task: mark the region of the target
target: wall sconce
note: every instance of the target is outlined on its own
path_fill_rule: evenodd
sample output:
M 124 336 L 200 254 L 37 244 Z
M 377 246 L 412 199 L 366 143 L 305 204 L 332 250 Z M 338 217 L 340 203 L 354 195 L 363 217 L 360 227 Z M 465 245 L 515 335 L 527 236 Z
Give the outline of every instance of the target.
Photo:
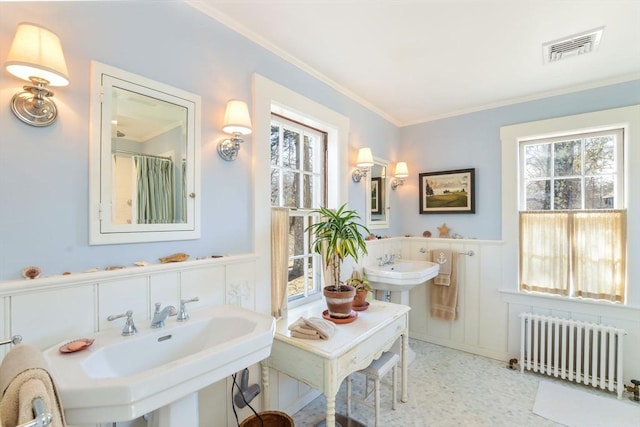
M 248 106 L 245 102 L 237 100 L 230 100 L 227 104 L 222 131 L 226 133 L 232 134 L 234 137 L 221 140 L 218 144 L 217 149 L 220 156 L 227 161 L 232 161 L 236 159 L 240 148 L 240 143 L 243 142 L 242 135 L 247 135 L 252 133 L 252 126 L 248 110 Z
M 392 190 L 396 190 L 397 187 L 403 185 L 404 181 L 409 175 L 408 168 L 406 162 L 397 162 L 394 175 L 395 179 L 391 182 L 391 186 Z
M 57 118 L 57 107 L 51 99 L 54 93 L 48 90 L 46 86 L 65 86 L 69 84 L 67 68 L 61 44 L 58 36 L 48 30 L 30 23 L 20 23 L 18 27 L 6 61 L 6 70 L 15 76 L 24 80 L 31 81 L 32 84 L 23 86 L 25 91 L 15 94 L 11 101 L 11 110 L 20 120 L 29 125 L 41 127 L 51 125 Z
M 356 167 L 352 174 L 352 178 L 354 182 L 360 182 L 361 178 L 367 176 L 368 171 L 374 164 L 372 153 L 370 148 L 360 148 L 358 154 L 357 158 Z

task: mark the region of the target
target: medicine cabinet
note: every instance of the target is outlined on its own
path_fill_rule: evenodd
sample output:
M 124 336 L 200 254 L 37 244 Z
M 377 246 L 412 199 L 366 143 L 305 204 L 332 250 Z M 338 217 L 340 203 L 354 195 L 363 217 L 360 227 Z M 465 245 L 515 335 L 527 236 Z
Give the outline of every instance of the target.
M 90 245 L 196 239 L 200 237 L 200 97 L 177 88 L 92 60 L 90 155 Z

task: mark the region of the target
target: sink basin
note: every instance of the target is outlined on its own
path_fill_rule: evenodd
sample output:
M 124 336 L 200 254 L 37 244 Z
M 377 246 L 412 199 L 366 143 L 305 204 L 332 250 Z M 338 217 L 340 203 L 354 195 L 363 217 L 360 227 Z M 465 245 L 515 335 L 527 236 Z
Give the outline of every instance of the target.
M 235 306 L 220 305 L 191 311 L 191 320 L 177 323 L 174 317 L 169 317 L 163 329 L 153 329 L 139 323 L 137 335 L 126 337 L 120 335 L 120 329 L 112 329 L 86 337 L 95 339 L 94 344 L 85 350 L 74 353 L 60 353 L 58 349 L 62 343 L 44 351 L 44 356 L 57 385 L 68 424 L 92 424 L 132 420 L 157 409 L 163 407 L 264 359 L 270 355 L 275 329 L 275 320 L 270 316 Z
M 438 274 L 439 268 L 439 264 L 425 261 L 413 261 L 408 260 L 382 266 L 376 265 L 369 265 L 364 267 L 364 271 L 373 289 L 388 291 L 407 291 L 416 286 L 424 283 Z

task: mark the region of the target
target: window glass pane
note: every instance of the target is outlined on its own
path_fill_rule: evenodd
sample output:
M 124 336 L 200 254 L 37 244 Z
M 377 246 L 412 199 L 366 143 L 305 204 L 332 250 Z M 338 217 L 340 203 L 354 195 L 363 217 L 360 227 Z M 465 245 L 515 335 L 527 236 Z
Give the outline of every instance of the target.
M 285 207 L 298 207 L 298 199 L 297 201 L 298 190 L 299 174 L 296 172 L 282 170 L 283 178 L 283 183 L 282 192 L 284 200 L 282 205 Z
M 581 163 L 581 145 L 580 140 L 573 140 L 571 141 L 559 142 L 554 144 L 554 172 L 555 176 L 571 176 L 580 175 L 582 170 Z
M 615 207 L 614 184 L 614 176 L 603 176 L 599 177 L 585 178 L 585 209 L 611 209 Z
M 551 209 L 551 205 L 550 180 L 541 180 L 539 181 L 531 181 L 527 183 L 526 190 L 526 210 L 547 210 Z
M 300 140 L 300 133 L 286 129 L 285 128 L 283 135 L 283 159 L 282 166 L 294 169 L 297 168 L 298 162 L 298 152 Z
M 595 175 L 615 173 L 615 160 L 614 137 L 613 135 L 605 135 L 607 136 L 594 137 L 585 139 L 585 174 Z
M 302 170 L 306 172 L 313 172 L 313 159 L 314 161 L 313 152 L 313 148 L 314 140 L 313 136 L 305 135 L 304 138 L 304 152 Z
M 303 175 L 303 196 L 302 207 L 307 208 L 314 208 L 313 203 L 313 177 L 310 175 Z
M 270 139 L 271 159 L 271 166 L 277 166 L 279 163 L 279 135 L 280 127 L 272 124 L 271 129 Z
M 307 258 L 308 265 L 307 284 L 307 293 L 310 295 L 319 292 L 318 285 L 320 282 L 320 277 L 314 282 L 313 258 Z
M 528 179 L 550 177 L 551 167 L 551 144 L 537 144 L 533 145 L 527 145 L 525 148 L 525 177 Z
M 279 206 L 279 189 L 280 191 L 279 179 L 280 171 L 277 169 L 271 169 L 271 206 Z
M 582 209 L 582 202 L 581 179 L 577 178 L 575 179 L 567 179 L 555 180 L 554 185 L 554 210 L 567 210 Z
M 290 258 L 289 261 L 288 286 L 288 296 L 290 299 L 304 296 L 305 289 L 305 271 L 304 266 L 305 258 Z

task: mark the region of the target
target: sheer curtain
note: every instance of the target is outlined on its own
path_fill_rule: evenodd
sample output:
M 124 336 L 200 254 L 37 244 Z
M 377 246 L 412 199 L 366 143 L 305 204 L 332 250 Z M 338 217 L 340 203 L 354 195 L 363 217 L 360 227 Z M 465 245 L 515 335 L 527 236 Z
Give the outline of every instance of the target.
M 562 295 L 569 295 L 570 257 L 569 224 L 569 212 L 520 212 L 520 285 L 522 290 L 537 291 Z
M 289 235 L 289 208 L 273 207 L 271 210 L 271 313 L 274 317 L 279 318 L 283 316 L 286 310 L 287 298 L 288 268 L 289 257 L 288 254 L 289 247 L 288 243 Z
M 574 279 L 576 296 L 608 300 L 614 302 L 623 302 L 626 265 L 626 211 L 617 210 L 613 211 L 590 211 L 576 212 L 573 216 L 573 244 L 576 249 L 574 253 Z
M 174 169 L 173 162 L 169 159 L 146 156 L 134 156 L 137 173 L 138 224 L 151 224 L 174 223 Z
M 525 290 L 619 302 L 624 302 L 626 263 L 626 210 L 582 210 L 584 211 L 520 212 L 520 288 Z

